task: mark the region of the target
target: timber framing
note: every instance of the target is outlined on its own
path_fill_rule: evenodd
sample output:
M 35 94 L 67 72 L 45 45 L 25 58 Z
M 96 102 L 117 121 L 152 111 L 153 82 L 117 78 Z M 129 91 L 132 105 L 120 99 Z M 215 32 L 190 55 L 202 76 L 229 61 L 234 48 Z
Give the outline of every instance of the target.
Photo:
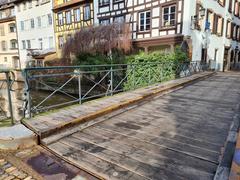
M 171 47 L 177 44 L 180 44 L 183 40 L 182 30 L 183 22 L 183 10 L 184 0 L 173 0 L 169 1 L 165 0 L 152 0 L 148 1 L 146 0 L 138 1 L 140 0 L 134 1 L 124 0 L 118 1 L 110 0 L 109 3 L 101 4 L 101 0 L 95 0 L 95 8 L 98 23 L 100 24 L 102 20 L 111 23 L 115 22 L 115 18 L 122 16 L 122 18 L 127 25 L 128 23 L 131 30 L 133 44 L 143 48 L 147 48 L 153 46 L 157 46 L 166 45 Z M 146 19 L 150 14 L 150 18 Z M 149 13 L 146 15 L 145 13 Z
M 2 19 L 0 19 L 0 23 L 4 23 L 12 21 L 15 21 L 15 16 L 11 16 L 13 17 L 9 17 Z
M 151 39 L 150 38 L 142 40 L 133 40 L 133 45 L 139 47 L 143 47 L 156 46 L 170 44 L 176 45 L 181 43 L 183 41 L 184 37 L 183 35 L 168 35 L 170 36 L 165 36 L 157 38 Z

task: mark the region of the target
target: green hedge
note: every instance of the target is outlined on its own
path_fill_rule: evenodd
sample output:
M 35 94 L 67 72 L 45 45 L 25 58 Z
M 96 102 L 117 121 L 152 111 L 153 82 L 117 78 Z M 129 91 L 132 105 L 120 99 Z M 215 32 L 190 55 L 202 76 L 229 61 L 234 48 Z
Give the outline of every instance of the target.
M 129 65 L 127 72 L 127 80 L 124 84 L 124 90 L 128 90 L 146 86 L 152 84 L 169 80 L 174 79 L 178 76 L 179 76 L 180 71 L 179 70 L 179 65 L 180 65 L 187 61 L 187 55 L 184 53 L 178 48 L 173 52 L 171 53 L 159 52 L 155 52 L 147 54 L 146 54 L 142 52 L 136 55 L 130 56 L 127 58 L 127 62 L 125 63 L 132 64 L 134 65 Z

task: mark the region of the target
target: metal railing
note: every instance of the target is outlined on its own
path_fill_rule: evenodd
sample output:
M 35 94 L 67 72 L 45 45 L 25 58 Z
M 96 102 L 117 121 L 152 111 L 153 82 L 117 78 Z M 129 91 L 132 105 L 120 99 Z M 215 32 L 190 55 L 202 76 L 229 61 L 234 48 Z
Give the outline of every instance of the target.
M 106 96 L 110 96 L 119 92 L 130 90 L 180 77 L 188 76 L 198 72 L 203 71 L 208 69 L 208 65 L 197 62 L 184 62 L 180 63 L 172 62 L 160 62 L 158 63 L 125 64 L 99 65 L 66 66 L 52 67 L 27 68 L 23 71 L 25 82 L 25 103 L 24 107 L 25 117 L 31 117 L 35 114 L 57 108 L 76 103 L 81 103 L 88 100 Z

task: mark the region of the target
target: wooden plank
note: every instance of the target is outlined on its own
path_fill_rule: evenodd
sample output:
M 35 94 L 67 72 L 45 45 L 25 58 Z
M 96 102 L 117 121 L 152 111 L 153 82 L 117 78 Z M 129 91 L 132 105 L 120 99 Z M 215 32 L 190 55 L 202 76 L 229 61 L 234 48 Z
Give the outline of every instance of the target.
M 151 120 L 147 121 L 148 120 L 142 120 L 141 118 L 137 119 L 134 116 L 133 118 L 130 114 L 128 117 L 122 117 L 122 115 L 121 115 L 118 117 L 114 118 L 114 124 L 125 123 L 133 124 L 141 127 L 140 129 L 143 131 L 145 131 L 145 129 L 153 129 L 153 131 L 156 127 L 159 128 L 164 127 L 165 131 L 173 131 L 186 130 L 190 132 L 194 132 L 196 134 L 208 134 L 206 135 L 216 137 L 218 134 L 218 138 L 223 138 L 227 136 L 228 135 L 228 131 L 230 127 L 230 123 L 226 128 L 225 126 L 225 130 L 218 127 L 208 126 L 208 124 L 206 122 L 205 125 L 199 124 L 201 123 L 197 124 L 179 123 L 179 124 L 170 123 L 169 124 L 167 120 L 158 122 L 158 119 Z
M 212 117 L 204 118 L 205 115 L 201 116 L 200 115 L 196 116 L 197 115 L 188 116 L 189 113 L 187 112 L 176 114 L 171 113 L 167 113 L 160 111 L 160 112 L 156 110 L 152 109 L 154 110 L 150 113 L 146 113 L 141 110 L 137 111 L 132 110 L 131 113 L 131 117 L 135 117 L 136 119 L 140 119 L 162 121 L 166 121 L 170 124 L 190 124 L 194 126 L 197 124 L 201 125 L 201 127 L 205 127 L 203 126 L 205 125 L 222 129 L 227 129 L 231 123 L 232 119 L 232 115 L 231 117 L 223 118 L 226 120 L 224 121 L 219 121 L 215 122 L 211 120 L 216 118 L 214 117 Z M 128 114 L 124 114 L 120 116 L 123 117 L 123 115 L 126 119 L 128 116 Z M 216 127 L 216 122 L 219 125 L 217 126 Z
M 224 123 L 219 122 L 217 127 L 215 123 L 206 123 L 206 121 L 202 120 L 202 118 L 195 119 L 195 121 L 193 121 L 194 118 L 181 115 L 182 116 L 177 116 L 177 120 L 176 121 L 176 116 L 172 114 L 166 115 L 164 115 L 160 113 L 158 113 L 153 110 L 152 114 L 146 115 L 143 114 L 136 111 L 131 111 L 131 115 L 130 115 L 127 113 L 121 115 L 120 118 L 124 118 L 128 120 L 129 121 L 128 117 L 134 118 L 138 120 L 136 121 L 139 122 L 139 120 L 148 121 L 150 121 L 154 123 L 168 123 L 169 125 L 180 126 L 184 125 L 195 126 L 200 126 L 201 129 L 206 127 L 207 126 L 208 127 L 220 129 L 224 131 L 227 131 L 232 120 L 232 116 L 225 120 L 230 122 Z M 208 121 L 208 122 L 211 121 L 211 117 Z
M 95 126 L 95 127 L 99 129 L 95 132 L 97 132 L 103 136 L 108 136 L 112 137 L 120 135 L 119 136 L 121 141 L 126 138 L 127 140 L 130 136 L 132 141 L 136 141 L 140 143 L 145 144 L 145 146 L 151 146 L 157 149 L 158 148 L 167 149 L 181 153 L 201 159 L 215 163 L 218 163 L 218 159 L 220 154 L 218 152 L 210 151 L 206 149 L 200 148 L 177 142 L 178 141 L 169 141 L 166 139 L 162 139 L 161 143 L 160 141 L 159 143 L 160 139 L 153 139 L 143 138 L 135 136 L 135 134 L 126 135 L 125 131 L 107 128 L 103 128 L 106 126 L 97 125 L 99 126 Z M 146 134 L 142 134 L 143 137 Z M 100 129 L 102 129 L 101 133 Z M 102 127 L 100 128 L 97 127 Z
M 157 133 L 159 137 L 160 136 L 163 134 L 177 134 L 186 137 L 190 137 L 199 140 L 208 142 L 212 142 L 218 144 L 224 144 L 225 141 L 227 137 L 220 134 L 216 134 L 216 135 L 209 133 L 209 134 L 198 132 L 190 131 L 183 129 L 168 129 L 164 127 L 162 128 L 157 127 L 151 128 L 146 127 L 142 129 L 141 128 L 140 126 L 133 125 L 129 123 L 128 124 L 124 123 L 118 124 L 120 123 L 115 123 L 114 121 L 110 120 L 108 122 L 104 122 L 99 125 L 111 129 L 113 129 L 120 132 L 123 131 L 130 131 L 134 133 L 141 132 L 145 134 L 151 134 L 153 131 L 156 136 Z
M 193 138 L 188 136 L 180 136 L 176 133 L 163 133 L 160 135 L 154 131 L 150 132 L 152 133 L 146 134 L 145 132 L 141 131 L 137 131 L 135 134 L 135 137 L 142 137 L 140 138 L 146 137 L 146 139 L 150 139 L 153 140 L 158 139 L 162 139 L 164 142 L 166 138 L 168 141 L 169 139 L 172 140 L 182 143 L 186 144 L 190 144 L 190 145 L 199 147 L 204 149 L 208 149 L 219 152 L 219 149 L 224 145 L 220 144 L 212 143 L 196 139 Z M 139 118 L 136 124 L 137 125 L 142 127 L 144 126 L 148 126 L 148 121 L 141 121 Z M 158 126 L 157 123 L 155 127 L 166 127 L 162 124 L 159 124 Z M 129 130 L 125 132 L 127 133 L 125 134 L 133 133 L 133 131 Z M 129 120 L 128 119 L 127 123 L 133 124 L 133 122 Z M 117 120 L 116 122 L 114 117 L 114 121 L 117 123 Z M 120 117 L 119 117 L 116 119 L 120 119 Z M 177 127 L 179 126 L 177 125 L 176 125 Z
M 195 175 L 194 174 L 188 175 L 190 174 L 185 174 L 180 170 L 178 170 L 174 167 L 167 169 L 163 166 L 156 166 L 148 164 L 144 162 L 139 161 L 132 158 L 123 154 L 120 154 L 89 142 L 76 138 L 72 137 L 67 137 L 60 141 L 61 142 L 67 145 L 83 151 L 88 153 L 96 157 L 112 163 L 116 165 L 140 175 L 146 178 L 153 179 L 185 179 L 191 177 L 191 176 L 196 179 L 200 175 L 209 179 L 213 176 L 210 174 L 198 171 L 194 171 Z
M 171 165 L 182 167 L 182 169 L 190 167 L 194 169 L 208 173 L 213 173 L 216 168 L 216 164 L 209 162 L 183 154 L 173 151 L 138 140 L 130 137 L 118 138 L 103 136 L 99 133 L 93 130 L 89 130 L 87 131 L 79 132 L 72 135 L 73 137 L 77 138 L 93 143 L 97 144 L 99 146 L 104 147 L 111 150 L 139 160 L 139 161 L 148 163 L 149 164 L 153 164 L 166 166 L 166 164 Z
M 62 143 L 58 142 L 48 146 L 51 150 L 57 153 L 63 157 L 67 159 L 73 163 L 77 166 L 85 170 L 89 171 L 98 176 L 102 177 L 106 179 L 112 180 L 123 179 L 144 180 L 148 179 L 133 173 L 116 165 L 105 161 L 99 158 L 97 158 L 82 151 Z

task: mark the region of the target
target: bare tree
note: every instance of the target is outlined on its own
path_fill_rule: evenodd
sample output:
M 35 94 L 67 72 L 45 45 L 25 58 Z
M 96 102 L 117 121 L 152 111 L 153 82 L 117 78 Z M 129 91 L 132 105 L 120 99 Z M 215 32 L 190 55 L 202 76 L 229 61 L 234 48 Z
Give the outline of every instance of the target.
M 70 38 L 64 45 L 62 53 L 65 60 L 67 59 L 71 59 L 72 56 L 77 56 L 78 54 L 85 53 L 95 54 L 98 53 L 103 54 L 107 54 L 110 59 L 111 57 L 112 51 L 115 50 L 123 51 L 125 53 L 129 52 L 131 49 L 131 38 L 129 25 L 122 23 L 123 24 L 119 24 L 113 23 L 115 24 L 105 25 L 99 25 L 101 26 L 83 28 L 77 32 L 75 33 L 74 37 Z

